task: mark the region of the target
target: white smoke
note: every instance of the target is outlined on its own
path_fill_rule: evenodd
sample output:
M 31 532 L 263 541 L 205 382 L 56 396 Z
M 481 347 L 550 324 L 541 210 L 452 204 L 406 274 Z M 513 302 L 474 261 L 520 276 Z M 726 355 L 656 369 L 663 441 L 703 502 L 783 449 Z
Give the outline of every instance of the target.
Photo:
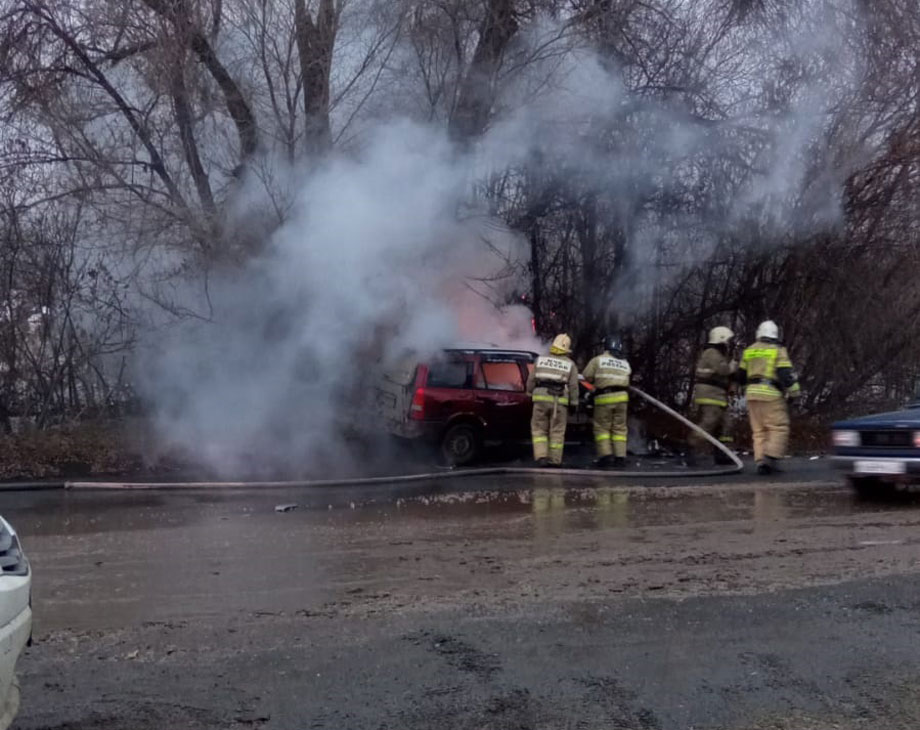
M 193 445 L 194 454 L 224 474 L 266 473 L 275 467 L 301 467 L 343 456 L 338 428 L 355 405 L 346 399 L 366 384 L 379 356 L 394 357 L 406 350 L 429 352 L 463 341 L 535 349 L 528 310 L 509 300 L 518 283 L 523 247 L 519 238 L 469 202 L 469 159 L 458 156 L 444 134 L 406 120 L 378 126 L 359 156 L 333 158 L 297 190 L 289 220 L 277 230 L 263 256 L 234 276 L 219 276 L 210 282 L 211 322 L 190 321 L 175 330 L 150 356 L 143 383 L 155 402 L 160 430 L 170 445 Z

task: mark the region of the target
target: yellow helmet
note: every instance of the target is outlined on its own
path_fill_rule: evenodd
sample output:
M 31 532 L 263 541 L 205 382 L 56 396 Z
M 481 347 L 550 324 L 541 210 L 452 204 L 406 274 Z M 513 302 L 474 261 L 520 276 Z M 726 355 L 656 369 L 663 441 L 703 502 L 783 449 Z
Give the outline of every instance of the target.
M 734 336 L 734 334 L 728 327 L 722 326 L 716 326 L 710 331 L 709 336 L 708 344 L 715 344 L 715 345 L 728 343 Z
M 550 349 L 551 354 L 560 355 L 567 355 L 571 353 L 571 338 L 565 334 L 559 334 L 554 339 Z

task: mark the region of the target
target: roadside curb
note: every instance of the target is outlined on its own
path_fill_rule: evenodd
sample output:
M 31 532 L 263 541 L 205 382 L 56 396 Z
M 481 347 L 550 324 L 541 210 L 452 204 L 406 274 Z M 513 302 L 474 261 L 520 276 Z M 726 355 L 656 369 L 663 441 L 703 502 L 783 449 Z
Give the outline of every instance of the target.
M 62 480 L 60 481 L 47 481 L 43 482 L 35 481 L 10 482 L 0 483 L 0 492 L 31 491 L 48 491 L 65 489 L 67 483 Z

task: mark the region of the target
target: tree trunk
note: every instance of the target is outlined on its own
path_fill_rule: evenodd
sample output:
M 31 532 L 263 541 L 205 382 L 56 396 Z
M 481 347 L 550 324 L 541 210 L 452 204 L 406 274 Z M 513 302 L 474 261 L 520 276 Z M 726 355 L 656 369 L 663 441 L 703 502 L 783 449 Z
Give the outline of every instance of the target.
M 518 29 L 514 8 L 514 0 L 488 0 L 488 9 L 479 31 L 479 38 L 472 60 L 460 87 L 455 108 L 451 117 L 449 130 L 452 138 L 462 143 L 466 143 L 482 134 L 487 127 L 495 97 L 495 81 L 505 52 Z
M 228 112 L 236 127 L 240 142 L 240 157 L 243 162 L 255 152 L 258 146 L 258 133 L 254 115 L 240 87 L 222 64 L 205 34 L 202 30 L 193 26 L 184 0 L 144 0 L 147 6 L 172 22 L 178 35 L 185 38 L 191 49 L 206 68 L 222 92 Z M 219 5 L 211 32 L 216 33 L 219 26 L 219 16 L 220 10 Z
M 175 69 L 175 76 L 173 86 L 173 106 L 183 150 L 202 206 L 206 215 L 206 224 L 209 229 L 213 227 L 216 220 L 216 212 L 215 203 L 208 176 L 202 163 L 194 133 L 194 121 L 184 77 L 184 68 L 180 67 Z
M 295 0 L 295 29 L 303 86 L 305 122 L 305 150 L 312 155 L 321 155 L 331 147 L 331 130 L 329 116 L 331 66 L 337 29 L 337 18 L 333 0 L 321 0 L 315 21 L 311 17 L 304 0 Z

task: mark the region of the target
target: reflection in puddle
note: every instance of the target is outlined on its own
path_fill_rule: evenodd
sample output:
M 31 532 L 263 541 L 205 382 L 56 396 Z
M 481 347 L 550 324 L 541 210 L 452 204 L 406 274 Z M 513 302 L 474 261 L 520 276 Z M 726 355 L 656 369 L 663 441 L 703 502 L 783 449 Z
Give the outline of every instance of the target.
M 565 531 L 566 527 L 566 513 L 565 490 L 561 488 L 550 488 L 540 487 L 532 490 L 531 511 L 533 515 L 533 523 L 534 537 L 538 539 L 552 536 Z
M 630 496 L 628 491 L 604 487 L 597 490 L 595 506 L 596 506 L 597 524 L 599 528 L 612 528 L 629 526 L 629 514 Z
M 443 482 L 413 485 L 411 491 L 339 489 L 274 492 L 267 490 L 230 491 L 215 493 L 46 493 L 5 495 L 3 513 L 24 535 L 78 535 L 197 526 L 265 514 L 304 526 L 368 526 L 409 521 L 462 523 L 458 527 L 476 536 L 548 536 L 568 532 L 738 521 L 752 522 L 754 531 L 786 519 L 835 516 L 893 509 L 892 505 L 861 503 L 846 488 L 783 487 L 703 489 L 699 491 L 609 486 L 599 481 L 577 489 L 562 475 L 527 479 L 482 481 L 484 488 L 461 492 L 445 491 Z M 278 503 L 297 503 L 300 509 L 285 515 L 273 511 Z M 643 539 L 637 533 L 629 539 Z
M 703 494 L 669 494 L 660 490 L 653 493 L 619 487 L 600 487 L 573 489 L 549 485 L 542 479 L 539 484 L 526 489 L 454 493 L 399 500 L 395 515 L 392 506 L 360 509 L 353 513 L 354 520 L 376 519 L 382 510 L 391 519 L 449 520 L 454 519 L 500 519 L 504 517 L 530 516 L 536 537 L 567 531 L 690 524 L 717 521 L 750 521 L 762 525 L 791 518 L 838 515 L 877 511 L 885 507 L 861 504 L 846 489 L 778 489 L 769 487 Z

